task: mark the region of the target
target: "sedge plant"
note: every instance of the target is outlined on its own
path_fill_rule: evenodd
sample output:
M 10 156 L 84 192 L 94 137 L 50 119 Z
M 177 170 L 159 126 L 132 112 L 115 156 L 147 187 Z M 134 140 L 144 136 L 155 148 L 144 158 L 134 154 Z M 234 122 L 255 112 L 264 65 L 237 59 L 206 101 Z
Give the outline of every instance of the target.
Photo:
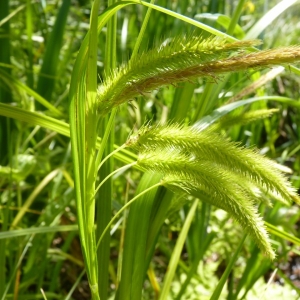
M 87 272 L 93 297 L 98 300 L 98 265 L 96 253 L 97 249 L 94 230 L 95 206 L 95 190 L 97 173 L 112 126 L 117 107 L 137 97 L 166 85 L 174 85 L 201 77 L 209 77 L 217 81 L 220 74 L 295 62 L 300 58 L 300 50 L 298 46 L 247 53 L 247 49 L 259 44 L 259 41 L 244 41 L 228 42 L 225 37 L 204 37 L 192 34 L 175 38 L 168 44 L 134 56 L 127 64 L 108 73 L 102 83 L 96 89 L 96 49 L 95 36 L 97 32 L 96 22 L 97 0 L 93 7 L 90 32 L 78 56 L 77 65 L 74 70 L 80 73 L 74 77 L 71 87 L 71 121 L 70 125 L 74 167 L 78 170 L 75 182 L 80 234 Z M 294 201 L 299 204 L 299 199 L 295 191 L 288 182 L 277 164 L 263 157 L 253 150 L 244 148 L 227 140 L 210 128 L 210 124 L 188 127 L 172 122 L 164 126 L 153 126 L 146 124 L 133 136 L 129 138 L 125 146 L 131 147 L 139 153 L 135 165 L 149 174 L 158 174 L 148 181 L 156 189 L 155 196 L 159 193 L 158 186 L 163 186 L 175 191 L 184 192 L 225 210 L 245 228 L 268 258 L 275 259 L 275 254 L 271 246 L 262 220 L 258 213 L 256 205 L 261 202 L 270 204 L 269 200 L 265 201 L 265 196 L 278 200 L 286 204 Z M 146 248 L 136 250 L 134 259 L 128 257 L 126 244 L 133 238 L 125 232 L 123 263 L 117 295 L 117 299 L 140 299 L 143 280 L 147 268 L 146 264 L 139 263 L 146 258 Z M 96 149 L 97 131 L 103 119 L 108 117 L 99 153 Z M 144 217 L 149 221 L 152 202 L 155 197 L 147 200 L 140 199 L 139 208 L 134 208 L 141 213 L 141 206 L 147 207 Z M 104 24 L 104 20 L 117 6 L 112 6 L 100 18 L 99 24 Z M 139 222 L 144 235 L 149 229 L 149 224 L 144 228 Z M 126 227 L 132 230 L 134 226 L 130 221 L 132 214 Z M 108 201 L 100 195 L 98 201 Z M 136 242 L 143 242 L 135 237 Z
M 133 0 L 116 2 L 109 0 L 107 8 L 98 16 L 101 0 L 95 0 L 92 8 L 88 33 L 82 42 L 73 67 L 69 93 L 69 104 L 70 125 L 58 120 L 63 114 L 55 106 L 48 102 L 53 96 L 59 53 L 68 14 L 71 8 L 69 0 L 63 2 L 48 43 L 35 92 L 33 72 L 33 57 L 28 55 L 30 73 L 26 84 L 16 79 L 5 69 L 0 69 L 1 80 L 16 94 L 26 93 L 38 102 L 37 109 L 48 108 L 52 117 L 1 103 L 1 114 L 35 126 L 41 126 L 71 138 L 77 214 L 81 247 L 92 299 L 108 299 L 109 281 L 111 276 L 116 290 L 114 298 L 120 300 L 128 299 L 139 300 L 143 298 L 143 285 L 148 275 L 157 299 L 167 299 L 176 273 L 176 268 L 179 264 L 187 275 L 175 299 L 181 299 L 192 279 L 197 278 L 196 270 L 216 234 L 207 231 L 212 206 L 222 209 L 241 225 L 245 233 L 210 299 L 218 299 L 248 234 L 260 249 L 253 247 L 245 272 L 235 290 L 231 292 L 231 299 L 237 299 L 241 290 L 245 296 L 255 280 L 247 280 L 247 274 L 253 274 L 252 279 L 263 274 L 256 266 L 261 251 L 268 262 L 264 264 L 264 271 L 276 256 L 267 231 L 279 236 L 283 233 L 263 221 L 262 207 L 271 207 L 274 200 L 285 205 L 300 202 L 298 195 L 285 174 L 287 170 L 272 160 L 265 157 L 257 150 L 232 141 L 224 135 L 224 129 L 237 125 L 243 125 L 267 118 L 278 110 L 265 107 L 231 116 L 227 113 L 262 100 L 272 100 L 299 107 L 297 101 L 283 97 L 260 97 L 239 101 L 233 97 L 228 104 L 213 111 L 218 105 L 220 92 L 231 75 L 241 71 L 252 77 L 252 71 L 283 64 L 296 74 L 300 71 L 291 64 L 300 59 L 300 46 L 294 46 L 258 51 L 261 42 L 255 39 L 261 32 L 261 26 L 254 26 L 249 35 L 252 39 L 238 40 L 233 35 L 242 39 L 245 35 L 237 24 L 246 1 L 239 1 L 231 20 L 218 19 L 226 33 L 188 17 L 189 11 L 188 1 L 181 1 L 179 14 L 150 2 Z M 118 139 L 119 146 L 115 145 L 116 116 L 127 110 L 126 103 L 133 103 L 133 110 L 139 111 L 137 99 L 145 98 L 165 86 L 175 90 L 167 122 L 146 121 L 132 132 L 125 140 Z M 157 281 L 151 262 L 162 226 L 171 213 L 181 208 L 183 225 L 170 258 L 165 277 L 161 286 Z M 117 40 L 117 12 L 138 6 L 147 9 L 143 23 L 129 60 L 118 67 L 116 56 Z M 146 47 L 145 35 L 163 20 L 158 17 L 167 15 L 201 30 L 183 34 L 177 25 L 174 36 L 157 46 Z M 115 216 L 111 218 L 111 208 L 114 202 L 113 175 L 133 169 L 143 174 L 134 193 L 127 191 L 128 202 L 117 209 Z M 68 181 L 72 181 L 66 171 L 59 168 L 51 171 L 30 195 L 11 223 L 12 230 L 18 225 L 34 200 L 46 184 L 58 177 L 51 194 L 53 198 L 59 197 L 58 187 L 64 174 Z M 47 237 L 43 243 L 33 240 L 33 249 L 27 259 L 25 279 L 38 278 L 38 288 L 43 289 L 45 274 L 32 274 L 34 260 L 41 244 L 50 246 L 51 238 Z M 117 275 L 113 273 L 110 259 L 111 242 L 110 230 L 120 226 L 122 221 Z M 5 289 L 1 285 L 0 294 L 5 298 L 14 281 L 17 292 L 21 263 L 32 242 L 32 236 L 29 238 Z M 27 1 L 26 9 L 28 52 L 32 53 L 32 3 Z M 100 39 L 105 42 L 104 71 L 98 80 L 98 44 Z M 208 81 L 197 104 L 193 108 L 192 98 L 199 79 Z M 189 268 L 179 259 L 185 243 L 192 263 Z M 13 178 L 26 178 L 11 166 L 1 172 L 13 174 Z M 41 224 L 49 225 L 49 233 L 58 218 L 52 220 L 41 217 Z M 71 197 L 67 192 L 61 197 L 64 209 Z M 2 255 L 0 276 L 5 281 L 4 267 L 5 261 Z M 120 160 L 123 166 L 114 171 L 114 159 Z M 48 290 L 54 292 L 56 284 L 54 275 Z M 299 244 L 297 239 L 285 234 L 285 239 Z M 62 165 L 66 162 L 70 154 L 70 148 L 66 152 Z M 72 236 L 66 241 L 65 250 L 70 246 Z M 166 254 L 169 250 L 161 244 L 160 250 Z M 218 1 L 220 10 L 224 9 L 224 1 Z M 7 212 L 3 229 L 8 228 Z M 239 97 L 249 93 L 249 89 L 244 89 Z M 59 274 L 59 263 L 52 274 Z M 43 261 L 41 270 L 46 269 L 46 261 Z M 31 161 L 23 169 L 28 168 L 35 163 Z M 105 40 L 102 31 L 104 25 L 106 29 Z M 27 234 L 36 233 L 33 227 Z M 49 210 L 54 210 L 54 204 L 50 204 Z M 46 257 L 47 248 L 41 249 Z M 289 5 L 285 5 L 282 10 L 288 9 Z M 2 62 L 9 63 L 3 56 Z M 193 200 L 192 206 L 186 199 Z M 76 230 L 69 227 L 63 230 Z M 81 262 L 75 262 L 81 267 Z

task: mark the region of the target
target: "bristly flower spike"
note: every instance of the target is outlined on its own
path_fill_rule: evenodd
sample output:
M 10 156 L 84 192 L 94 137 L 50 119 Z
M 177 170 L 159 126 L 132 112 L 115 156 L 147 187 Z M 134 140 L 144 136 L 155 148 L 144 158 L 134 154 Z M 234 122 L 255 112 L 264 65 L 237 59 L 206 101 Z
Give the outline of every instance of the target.
M 244 227 L 254 239 L 258 245 L 267 256 L 273 259 L 275 255 L 270 244 L 267 233 L 262 220 L 257 211 L 256 204 L 261 201 L 270 206 L 270 198 L 288 204 L 293 200 L 300 205 L 300 199 L 276 163 L 259 154 L 254 149 L 248 149 L 228 140 L 214 131 L 214 127 L 203 130 L 192 127 L 175 124 L 159 125 L 153 126 L 147 124 L 129 138 L 126 145 L 139 151 L 137 165 L 142 169 L 160 173 L 164 175 L 163 184 L 170 189 L 182 191 L 225 210 Z
M 164 86 L 195 79 L 198 77 L 208 77 L 216 79 L 221 74 L 228 72 L 242 71 L 251 68 L 260 68 L 275 65 L 294 62 L 300 59 L 300 47 L 296 46 L 245 54 L 246 49 L 261 43 L 257 40 L 251 41 L 240 41 L 232 43 L 228 43 L 225 39 L 218 37 L 203 38 L 202 36 L 186 36 L 175 38 L 169 43 L 162 47 L 153 49 L 137 56 L 128 63 L 110 75 L 108 75 L 106 80 L 99 86 L 97 96 L 97 110 L 100 117 L 106 115 L 111 109 L 136 97 Z

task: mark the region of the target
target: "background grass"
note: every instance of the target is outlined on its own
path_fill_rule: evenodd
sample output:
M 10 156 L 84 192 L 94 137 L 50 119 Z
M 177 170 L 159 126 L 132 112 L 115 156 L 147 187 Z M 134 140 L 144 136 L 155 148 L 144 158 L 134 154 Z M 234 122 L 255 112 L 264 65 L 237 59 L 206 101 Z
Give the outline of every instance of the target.
M 60 133 L 65 123 L 46 125 L 46 120 L 34 123 L 33 117 L 53 117 L 63 122 L 69 123 L 69 89 L 71 80 L 83 80 L 74 76 L 73 67 L 90 22 L 91 6 L 87 1 L 15 1 L 1 0 L 0 5 L 0 101 L 25 110 L 10 113 L 1 107 L 1 114 L 15 119 L 1 118 L 0 182 L 1 186 L 0 281 L 0 294 L 3 299 L 40 299 L 44 290 L 47 299 L 65 299 L 83 270 L 83 258 L 77 229 L 78 208 L 75 203 L 73 167 L 69 137 Z M 169 191 L 160 187 L 133 205 L 131 210 L 112 226 L 111 238 L 107 237 L 99 250 L 99 283 L 102 299 L 127 299 L 133 293 L 132 299 L 208 299 L 217 291 L 216 287 L 224 271 L 230 263 L 232 254 L 239 246 L 244 232 L 225 212 L 200 202 L 196 207 L 192 198 L 175 196 Z M 278 258 L 273 262 L 265 258 L 250 239 L 246 239 L 221 295 L 222 299 L 261 299 L 268 297 L 290 299 L 298 299 L 300 294 L 299 277 L 299 249 L 283 231 L 295 238 L 299 237 L 299 210 L 297 206 L 285 207 L 277 202 L 273 208 L 259 207 L 265 220 L 272 225 L 272 239 Z M 242 72 L 224 76 L 218 83 L 203 79 L 161 89 L 139 97 L 117 109 L 113 124 L 113 131 L 103 155 L 111 152 L 114 146 L 123 144 L 131 132 L 136 130 L 147 120 L 157 123 L 165 123 L 171 120 L 190 124 L 233 100 L 232 98 L 272 70 Z M 295 99 L 294 103 L 279 102 L 274 98 L 243 105 L 231 113 L 237 116 L 260 109 L 278 108 L 279 112 L 269 118 L 246 125 L 238 125 L 221 128 L 219 132 L 247 146 L 256 145 L 263 153 L 294 171 L 289 177 L 296 188 L 300 186 L 299 143 L 299 77 L 287 67 L 275 77 L 235 100 L 257 97 L 280 96 Z M 286 1 L 179 1 L 156 0 L 155 4 L 196 20 L 239 39 L 250 37 L 263 39 L 262 49 L 299 43 L 299 2 L 282 5 Z M 129 59 L 136 50 L 136 44 L 148 8 L 141 5 L 128 5 L 120 10 L 115 18 L 110 20 L 98 36 L 96 71 L 99 85 L 110 69 Z M 98 236 L 114 214 L 128 201 L 151 184 L 157 183 L 160 177 L 141 173 L 137 168 L 116 174 L 99 193 L 97 211 Z M 140 44 L 140 51 L 162 44 L 174 36 L 193 32 L 208 35 L 206 31 L 153 9 Z M 135 154 L 123 151 L 101 171 L 101 178 L 130 160 Z M 71 299 L 91 299 L 91 294 L 85 274 L 74 288 Z M 108 120 L 105 120 L 97 133 L 103 138 Z M 277 270 L 270 285 L 266 285 L 274 270 Z M 106 3 L 100 1 L 100 12 L 106 8 Z M 26 112 L 39 112 L 39 115 L 26 115 Z M 192 210 L 194 217 L 189 225 Z M 188 232 L 181 231 L 189 226 Z M 171 267 L 173 274 L 167 272 Z

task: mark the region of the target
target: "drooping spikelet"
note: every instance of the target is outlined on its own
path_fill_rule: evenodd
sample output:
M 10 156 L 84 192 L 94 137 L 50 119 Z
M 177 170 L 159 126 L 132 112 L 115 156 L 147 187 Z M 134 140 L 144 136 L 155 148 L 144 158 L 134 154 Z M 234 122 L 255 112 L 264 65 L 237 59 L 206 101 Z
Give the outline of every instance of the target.
M 285 204 L 290 204 L 292 200 L 300 204 L 299 197 L 276 163 L 253 150 L 241 146 L 237 143 L 232 142 L 220 135 L 210 128 L 203 130 L 196 127 L 190 127 L 177 124 L 172 124 L 151 126 L 147 124 L 129 138 L 126 145 L 139 151 L 137 163 L 140 168 L 164 174 L 163 184 L 172 189 L 183 191 L 225 210 L 242 225 L 245 230 L 251 235 L 262 250 L 272 259 L 275 255 L 272 249 L 262 220 L 257 211 L 256 204 L 262 201 L 268 205 L 270 204 L 270 198 L 281 201 Z
M 275 65 L 293 62 L 300 59 L 300 46 L 287 47 L 279 49 L 261 51 L 248 54 L 242 51 L 261 42 L 256 40 L 252 41 L 241 41 L 229 43 L 224 39 L 217 37 L 204 38 L 200 36 L 186 36 L 173 39 L 170 43 L 159 48 L 152 49 L 137 56 L 126 65 L 123 66 L 112 74 L 99 86 L 97 97 L 97 110 L 100 116 L 104 116 L 113 108 L 140 95 L 166 85 L 192 80 L 198 77 L 208 77 L 217 78 L 222 73 L 246 70 L 250 68 L 260 68 Z

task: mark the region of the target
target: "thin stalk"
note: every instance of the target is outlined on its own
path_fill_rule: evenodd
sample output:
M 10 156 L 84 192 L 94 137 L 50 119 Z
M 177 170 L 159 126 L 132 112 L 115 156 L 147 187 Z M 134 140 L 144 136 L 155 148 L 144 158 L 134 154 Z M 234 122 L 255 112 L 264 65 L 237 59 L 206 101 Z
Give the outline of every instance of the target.
M 142 40 L 143 37 L 148 24 L 149 19 L 152 11 L 152 8 L 150 7 L 148 7 L 146 15 L 145 15 L 143 23 L 141 28 L 137 39 L 131 56 L 131 59 L 135 57 L 138 53 Z M 150 3 L 150 4 L 154 4 L 155 2 L 155 0 L 151 0 Z
M 65 299 L 65 300 L 69 300 L 72 299 L 72 295 L 77 287 L 81 281 L 82 278 L 86 272 L 86 268 L 85 270 L 84 268 L 76 280 L 69 292 Z
M 114 110 L 110 115 L 108 122 L 106 123 L 104 135 L 101 141 L 100 149 L 99 150 L 97 154 L 96 163 L 96 165 L 99 165 L 98 170 L 99 170 L 106 160 L 112 156 L 113 154 L 111 153 L 104 158 L 106 159 L 102 160 L 102 159 L 105 149 L 106 146 L 109 139 L 109 137 L 111 133 L 111 131 L 114 125 L 114 119 L 116 114 L 116 110 Z M 120 146 L 121 149 L 119 149 L 119 148 L 112 152 L 114 152 L 114 153 L 120 150 L 124 148 L 125 148 L 126 145 L 122 146 Z
M 105 228 L 97 242 L 97 246 L 98 248 L 104 236 L 109 230 L 110 227 L 113 223 L 124 210 L 125 210 L 134 202 L 140 197 L 145 194 L 151 190 L 160 186 L 161 186 L 161 182 L 159 182 L 144 190 L 124 205 L 115 215 L 110 221 Z
M 240 16 L 242 12 L 244 5 L 244 3 L 247 1 L 245 0 L 240 0 L 235 10 L 233 15 L 229 26 L 227 30 L 227 34 L 229 35 L 233 35 L 234 30 Z
M 108 175 L 105 179 L 102 180 L 98 186 L 95 191 L 95 195 L 96 194 L 103 184 L 110 178 L 115 174 L 123 170 L 127 170 L 128 169 L 136 164 L 137 164 L 137 162 L 133 162 L 133 163 L 128 164 L 117 169 L 109 174 Z
M 25 255 L 30 247 L 31 245 L 32 247 L 32 241 L 34 237 L 34 235 L 33 235 L 29 237 L 28 242 L 27 242 L 25 247 L 22 252 L 18 261 L 11 275 L 11 277 L 6 286 L 4 284 L 0 284 L 3 286 L 3 291 L 4 290 L 1 296 L 2 296 L 1 300 L 3 300 L 7 299 L 7 294 L 15 276 L 15 275 L 21 264 Z M 5 290 L 4 288 L 5 287 Z
M 126 147 L 126 144 L 124 144 L 122 145 L 113 151 L 102 160 L 98 167 L 98 169 L 99 171 L 102 166 L 109 158 L 117 153 Z

